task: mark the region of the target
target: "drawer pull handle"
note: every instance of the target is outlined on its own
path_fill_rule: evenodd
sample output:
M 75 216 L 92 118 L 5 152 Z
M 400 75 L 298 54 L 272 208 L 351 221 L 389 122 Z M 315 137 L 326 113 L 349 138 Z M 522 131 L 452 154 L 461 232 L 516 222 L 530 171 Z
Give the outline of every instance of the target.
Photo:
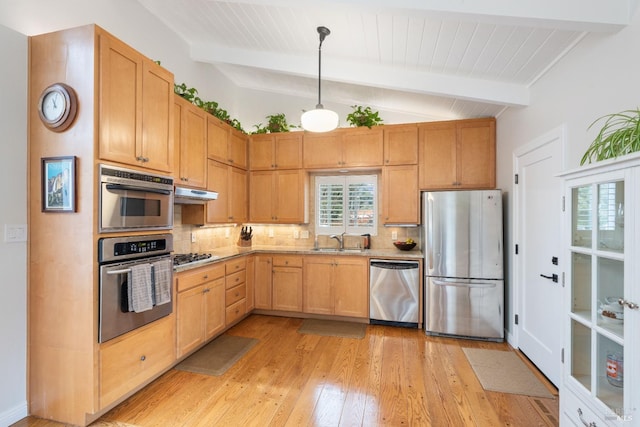
M 583 413 L 580 407 L 579 409 L 578 407 L 577 411 L 580 421 L 582 422 L 584 426 L 589 427 L 597 427 L 597 424 L 594 422 L 587 423 L 583 417 Z
M 143 354 L 140 358 L 141 361 L 145 361 L 146 360 L 146 356 L 144 355 Z
M 208 279 L 209 275 L 208 277 L 208 274 L 206 274 L 202 277 L 205 279 Z

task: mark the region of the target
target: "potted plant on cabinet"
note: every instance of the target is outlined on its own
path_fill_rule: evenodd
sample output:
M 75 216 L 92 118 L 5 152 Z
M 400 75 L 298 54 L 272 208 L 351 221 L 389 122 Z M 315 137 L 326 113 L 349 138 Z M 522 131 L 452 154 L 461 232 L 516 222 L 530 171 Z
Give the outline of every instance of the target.
M 605 115 L 597 119 L 587 128 L 590 129 L 597 123 L 604 120 L 604 124 L 583 156 L 579 165 L 583 165 L 587 162 L 598 161 L 613 158 L 634 152 L 640 151 L 640 109 L 627 110 L 617 113 Z
M 268 123 L 264 128 L 261 123 L 255 126 L 257 130 L 252 133 L 256 134 L 273 133 L 284 132 L 288 132 L 292 129 L 297 127 L 297 126 L 289 124 L 284 113 L 277 114 L 266 116 Z
M 347 115 L 346 119 L 349 124 L 353 126 L 358 127 L 366 126 L 370 129 L 372 126 L 376 126 L 382 123 L 383 119 L 379 117 L 379 113 L 377 111 L 373 111 L 370 107 L 364 107 L 357 105 L 352 105 L 353 110 L 354 111 Z

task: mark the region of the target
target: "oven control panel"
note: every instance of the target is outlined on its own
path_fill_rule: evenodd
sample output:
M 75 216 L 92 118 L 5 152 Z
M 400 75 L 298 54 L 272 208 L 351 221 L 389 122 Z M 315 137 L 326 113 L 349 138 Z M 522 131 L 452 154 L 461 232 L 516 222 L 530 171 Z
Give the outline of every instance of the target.
M 173 249 L 173 242 L 171 233 L 149 236 L 131 236 L 108 238 L 100 239 L 98 243 L 98 260 L 100 263 L 144 257 L 161 255 L 170 253 Z
M 120 256 L 132 254 L 142 254 L 149 253 L 157 251 L 166 251 L 166 239 L 155 239 L 157 240 L 144 241 L 140 241 L 124 243 L 116 243 L 114 246 L 114 256 Z

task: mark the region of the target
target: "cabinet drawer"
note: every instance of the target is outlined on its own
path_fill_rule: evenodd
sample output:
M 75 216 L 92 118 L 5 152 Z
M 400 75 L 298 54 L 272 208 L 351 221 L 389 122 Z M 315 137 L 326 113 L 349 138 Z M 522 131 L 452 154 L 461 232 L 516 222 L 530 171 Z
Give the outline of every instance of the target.
M 240 300 L 246 298 L 246 287 L 244 283 L 234 287 L 230 289 L 226 289 L 225 298 L 226 307 L 228 307 Z
M 237 259 L 226 262 L 226 274 L 228 275 L 245 269 L 246 267 L 246 257 L 242 257 Z
M 302 267 L 302 256 L 283 256 L 279 255 L 277 256 L 273 256 L 273 266 L 288 267 Z
M 230 274 L 226 276 L 226 289 L 230 289 L 241 284 L 245 283 L 246 279 L 246 272 L 247 271 L 243 270 L 236 273 Z
M 221 263 L 218 263 L 213 265 L 199 268 L 178 273 L 177 278 L 177 291 L 180 292 L 198 285 L 224 276 L 225 274 L 225 265 Z
M 560 398 L 561 417 L 570 420 L 573 424 L 579 426 L 596 424 L 594 425 L 602 426 L 607 425 L 589 406 L 582 401 L 569 389 L 566 388 L 562 390 Z
M 246 299 L 241 299 L 241 300 L 233 304 L 226 308 L 226 324 L 228 325 L 232 323 L 241 317 L 246 313 Z
M 103 408 L 137 387 L 172 364 L 175 360 L 174 347 L 175 341 L 174 316 L 168 316 L 157 321 L 138 332 L 133 332 L 121 339 L 102 345 L 100 352 L 100 407 Z

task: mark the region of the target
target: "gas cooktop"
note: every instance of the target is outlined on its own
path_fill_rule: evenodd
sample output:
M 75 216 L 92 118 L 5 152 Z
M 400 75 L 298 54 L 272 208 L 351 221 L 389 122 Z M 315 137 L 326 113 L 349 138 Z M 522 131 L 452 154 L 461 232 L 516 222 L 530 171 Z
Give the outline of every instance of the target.
M 187 254 L 174 254 L 173 262 L 174 266 L 181 266 L 207 262 L 214 259 L 218 258 L 217 256 L 215 257 L 210 253 L 189 253 Z

